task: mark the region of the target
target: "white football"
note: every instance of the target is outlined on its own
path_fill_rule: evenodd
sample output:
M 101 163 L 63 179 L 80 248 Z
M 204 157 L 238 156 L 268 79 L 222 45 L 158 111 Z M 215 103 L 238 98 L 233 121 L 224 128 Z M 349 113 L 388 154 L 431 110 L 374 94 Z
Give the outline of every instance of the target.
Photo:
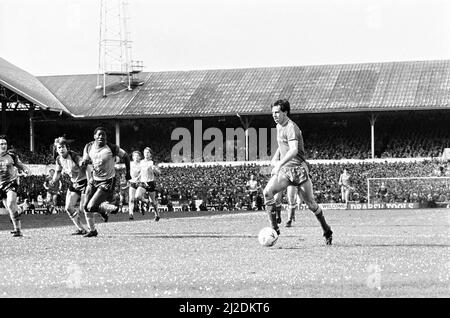
M 259 243 L 263 246 L 269 247 L 274 245 L 276 242 L 278 238 L 278 234 L 277 233 L 273 228 L 269 227 L 262 228 L 258 235 L 258 239 Z

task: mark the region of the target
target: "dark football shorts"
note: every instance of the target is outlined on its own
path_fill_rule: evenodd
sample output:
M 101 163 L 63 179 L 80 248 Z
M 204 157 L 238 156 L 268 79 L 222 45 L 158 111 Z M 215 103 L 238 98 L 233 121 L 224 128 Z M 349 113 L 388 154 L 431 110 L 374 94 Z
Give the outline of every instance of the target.
M 253 198 L 257 196 L 258 192 L 258 190 L 249 190 L 249 193 L 248 191 L 250 199 L 253 200 Z
M 139 183 L 135 182 L 130 182 L 130 187 L 134 189 L 137 189 L 139 185 Z
M 8 182 L 0 186 L 0 200 L 6 199 L 7 197 L 7 192 L 12 191 L 17 193 L 18 191 L 18 185 L 17 180 L 13 180 L 13 181 Z
M 299 186 L 305 182 L 309 179 L 309 169 L 306 163 L 307 162 L 302 162 L 300 165 L 296 166 L 283 166 L 280 170 L 279 176 L 286 178 L 291 184 L 295 186 Z
M 142 182 L 138 185 L 143 188 L 148 192 L 155 192 L 156 190 L 156 186 L 154 181 L 149 181 L 151 182 Z
M 87 179 L 85 179 L 77 182 L 73 183 L 69 186 L 69 191 L 72 192 L 76 193 L 81 196 L 82 193 L 83 195 L 87 187 Z
M 106 180 L 100 181 L 92 179 L 90 180 L 89 185 L 89 186 L 93 192 L 97 191 L 97 189 L 101 189 L 112 194 L 114 190 L 115 182 L 115 178 L 111 178 Z
M 47 195 L 54 196 L 52 195 L 56 195 L 58 194 L 58 190 L 56 189 L 48 189 L 47 191 Z

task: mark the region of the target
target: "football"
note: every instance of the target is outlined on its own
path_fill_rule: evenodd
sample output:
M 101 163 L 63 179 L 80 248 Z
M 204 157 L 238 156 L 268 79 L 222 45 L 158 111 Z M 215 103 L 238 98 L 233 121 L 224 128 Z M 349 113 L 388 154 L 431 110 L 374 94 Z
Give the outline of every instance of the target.
M 278 235 L 274 229 L 270 227 L 266 227 L 262 229 L 261 230 L 258 235 L 258 239 L 259 243 L 263 246 L 269 247 L 275 245 L 276 242 L 278 238 Z

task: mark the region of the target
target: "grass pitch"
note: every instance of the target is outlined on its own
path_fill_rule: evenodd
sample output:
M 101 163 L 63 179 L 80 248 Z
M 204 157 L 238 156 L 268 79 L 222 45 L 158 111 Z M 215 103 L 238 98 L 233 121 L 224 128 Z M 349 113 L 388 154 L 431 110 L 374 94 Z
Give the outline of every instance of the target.
M 22 219 L 24 237 L 14 239 L 9 233 L 11 226 L 8 215 L 0 215 L 0 297 L 198 297 L 202 298 L 219 297 L 223 298 L 258 297 L 278 298 L 301 297 L 450 297 L 450 209 L 428 210 L 325 211 L 325 215 L 334 232 L 333 246 L 325 246 L 320 226 L 310 211 L 298 211 L 293 228 L 281 228 L 281 235 L 275 246 L 269 248 L 260 246 L 257 239 L 258 231 L 269 224 L 265 212 L 207 212 L 163 213 L 160 222 L 154 222 L 151 215 L 136 215 L 135 221 L 128 221 L 127 215 L 111 215 L 108 224 L 96 217 L 99 235 L 96 239 L 69 235 L 75 229 L 66 215 L 25 215 Z M 283 225 L 287 216 L 283 213 Z

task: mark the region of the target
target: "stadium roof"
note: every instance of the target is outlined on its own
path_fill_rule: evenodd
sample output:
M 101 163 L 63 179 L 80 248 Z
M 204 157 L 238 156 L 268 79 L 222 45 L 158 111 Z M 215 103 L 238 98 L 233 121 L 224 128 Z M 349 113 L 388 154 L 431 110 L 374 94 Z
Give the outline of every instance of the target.
M 90 118 L 108 117 L 113 118 L 150 117 L 180 117 L 223 116 L 239 114 L 270 114 L 269 105 L 279 98 L 286 98 L 290 100 L 293 113 L 318 113 L 450 109 L 450 60 L 441 61 L 419 61 L 287 67 L 161 72 L 142 73 L 143 86 L 137 86 L 132 92 L 124 90 L 116 94 L 103 98 L 101 90 L 95 90 L 97 75 L 44 76 L 38 78 L 73 114 Z
M 139 87 L 128 92 L 125 85 L 119 82 L 108 84 L 107 93 L 118 92 L 111 94 L 104 98 L 102 89 L 95 89 L 97 85 L 97 74 L 91 74 L 89 75 L 72 75 L 48 76 L 38 77 L 39 80 L 65 105 L 66 105 L 71 112 L 76 117 L 84 117 L 88 118 L 103 117 L 120 117 L 129 104 L 139 91 Z M 114 78 L 118 80 L 119 76 Z
M 67 108 L 34 76 L 12 64 L 0 57 L 0 84 L 41 108 L 46 110 L 62 112 L 70 114 Z

